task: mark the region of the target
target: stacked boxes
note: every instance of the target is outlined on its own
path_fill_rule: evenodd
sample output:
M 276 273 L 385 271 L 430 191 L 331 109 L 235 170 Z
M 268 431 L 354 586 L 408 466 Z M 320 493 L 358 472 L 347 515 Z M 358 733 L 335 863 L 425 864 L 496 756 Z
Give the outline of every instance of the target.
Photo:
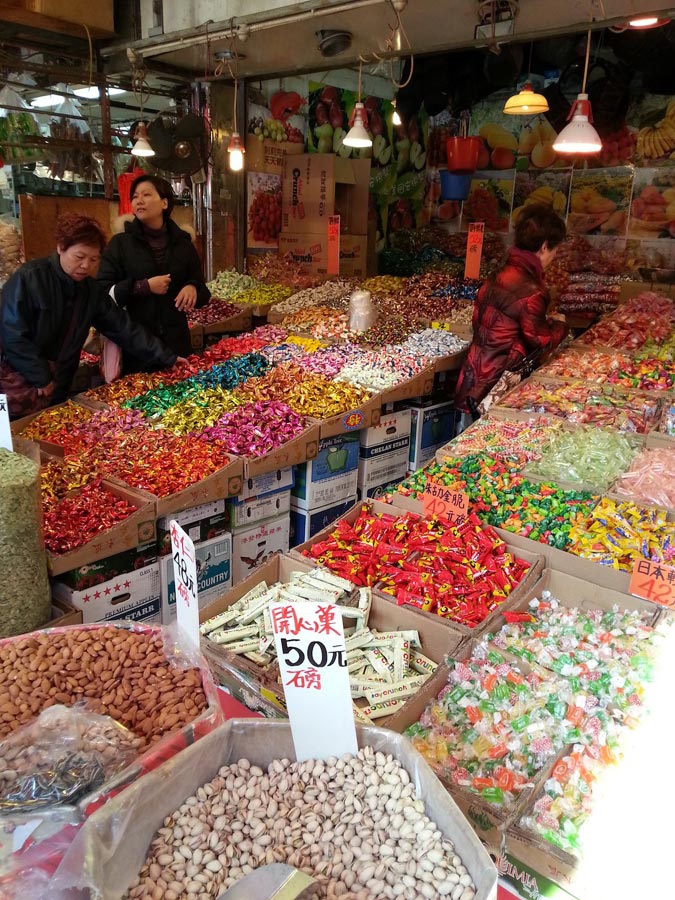
M 196 564 L 199 606 L 201 610 L 216 599 L 232 585 L 232 535 L 225 533 L 208 540 L 195 543 Z M 165 626 L 176 620 L 176 590 L 174 572 L 173 558 L 170 554 L 161 558 L 160 565 L 162 604 L 162 621 Z
M 359 500 L 372 497 L 378 498 L 389 485 L 400 482 L 405 476 L 408 468 L 411 430 L 411 410 L 406 409 L 390 413 L 383 413 L 379 424 L 360 431 L 360 444 L 358 469 L 357 495 Z
M 162 619 L 159 563 L 154 563 L 130 572 L 124 573 L 100 584 L 78 590 L 61 581 L 54 582 L 52 587 L 54 596 L 82 612 L 82 622 L 86 624 L 102 621 L 110 621 L 126 619 L 148 623 L 160 623 Z
M 451 440 L 454 435 L 456 416 L 456 411 L 451 401 L 438 403 L 419 401 L 411 405 L 411 428 L 409 462 L 408 471 L 413 472 L 432 459 L 440 448 Z

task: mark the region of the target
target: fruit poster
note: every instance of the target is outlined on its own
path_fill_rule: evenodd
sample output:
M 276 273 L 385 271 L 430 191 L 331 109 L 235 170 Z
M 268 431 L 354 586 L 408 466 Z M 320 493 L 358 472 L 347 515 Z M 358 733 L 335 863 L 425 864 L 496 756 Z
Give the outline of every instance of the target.
M 464 201 L 461 224 L 461 231 L 467 231 L 471 222 L 484 222 L 486 231 L 499 232 L 507 232 L 509 228 L 514 188 L 514 171 L 508 172 L 477 172 L 472 181 L 468 198 Z
M 358 97 L 355 92 L 320 83 L 309 82 L 308 116 L 308 152 L 335 153 L 344 158 L 372 158 L 374 147 L 362 148 L 352 148 L 345 145 L 344 141 L 349 129 L 349 121 Z M 383 141 L 378 141 L 378 148 L 383 160 L 382 164 L 386 165 L 391 157 L 390 141 L 385 122 L 382 116 L 380 98 L 366 97 L 363 102 L 368 115 L 368 128 L 373 138 L 380 137 Z M 385 152 L 389 146 L 389 153 Z
M 448 110 L 428 119 L 427 152 L 426 156 L 427 162 L 423 202 L 422 219 L 424 225 L 433 222 L 450 229 L 459 225 L 461 210 L 461 202 L 452 200 L 444 201 L 441 195 L 441 180 L 439 170 L 447 165 L 446 145 L 447 140 L 459 134 L 460 120 L 450 115 Z
M 281 223 L 281 189 L 282 177 L 277 175 L 247 172 L 247 200 L 248 204 L 247 217 L 248 224 L 247 235 L 247 249 L 271 249 L 277 247 Z
M 411 116 L 400 125 L 392 128 L 396 180 L 391 193 L 395 199 L 391 200 L 387 208 L 387 237 L 401 229 L 415 229 L 423 224 L 426 172 L 426 143 L 428 135 L 428 118 L 422 106 L 419 112 Z
M 579 170 L 573 173 L 569 212 L 567 221 L 568 231 L 572 234 L 584 235 L 597 234 L 620 236 L 626 235 L 633 184 L 633 167 L 622 168 Z
M 633 198 L 631 205 L 628 234 L 632 238 L 652 239 L 661 238 L 675 238 L 675 167 L 670 168 L 638 169 L 635 173 Z
M 655 164 L 671 164 L 675 157 L 675 98 L 665 95 L 648 94 L 635 99 L 629 109 L 626 121 L 637 128 L 636 149 L 638 159 L 646 168 Z
M 513 209 L 511 216 L 512 228 L 516 225 L 520 215 L 528 206 L 535 205 L 550 207 L 565 220 L 567 214 L 572 174 L 571 168 L 564 170 L 557 170 L 517 172 L 515 178 Z

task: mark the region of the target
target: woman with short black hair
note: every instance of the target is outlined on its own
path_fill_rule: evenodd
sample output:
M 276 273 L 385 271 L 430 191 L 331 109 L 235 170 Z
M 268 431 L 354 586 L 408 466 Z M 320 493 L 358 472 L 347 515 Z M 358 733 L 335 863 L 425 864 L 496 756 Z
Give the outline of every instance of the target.
M 211 297 L 203 278 L 200 260 L 189 235 L 171 219 L 174 198 L 170 183 L 154 175 L 140 175 L 131 185 L 130 196 L 134 219 L 125 223 L 124 232 L 112 238 L 102 258 L 97 278 L 118 304 L 126 309 L 133 320 L 143 325 L 182 357 L 191 353 L 190 333 L 186 313 L 192 309 L 205 306 Z M 124 372 L 143 370 L 143 360 L 124 355 Z
M 146 368 L 171 366 L 178 355 L 130 319 L 105 293 L 92 277 L 105 246 L 106 238 L 98 222 L 84 215 L 66 214 L 58 218 L 56 230 L 56 252 L 49 256 L 27 262 L 12 275 L 2 290 L 0 306 L 0 393 L 7 393 L 10 416 L 15 417 L 27 415 L 65 399 L 79 364 L 80 354 L 92 326 L 127 351 L 144 360 Z
M 515 228 L 515 242 L 509 252 L 506 264 L 493 279 L 486 281 L 480 289 L 473 311 L 473 340 L 459 377 L 455 394 L 455 406 L 464 412 L 474 413 L 477 406 L 490 391 L 505 371 L 515 371 L 531 353 L 553 350 L 567 334 L 564 316 L 547 316 L 549 298 L 543 277 L 544 271 L 554 259 L 559 245 L 565 239 L 566 227 L 562 219 L 548 207 L 533 205 L 522 211 Z

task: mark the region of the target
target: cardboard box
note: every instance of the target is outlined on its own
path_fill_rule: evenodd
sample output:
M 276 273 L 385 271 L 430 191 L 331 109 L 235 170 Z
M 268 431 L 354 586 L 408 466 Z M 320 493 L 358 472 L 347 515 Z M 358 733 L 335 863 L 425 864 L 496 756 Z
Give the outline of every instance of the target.
M 402 478 L 397 478 L 366 488 L 357 485 L 357 493 L 356 497 L 357 501 L 362 501 L 367 499 L 382 500 L 389 491 L 397 486 L 400 482 Z
M 161 623 L 161 599 L 159 562 L 140 569 L 126 573 L 90 589 L 76 591 L 62 582 L 54 581 L 52 587 L 54 598 L 63 600 L 71 606 L 82 611 L 83 624 L 128 619 L 136 622 Z
M 57 555 L 47 552 L 47 560 L 49 573 L 54 576 L 95 562 L 125 551 L 131 550 L 156 540 L 156 511 L 153 497 L 112 480 L 104 480 L 102 484 L 116 496 L 122 498 L 135 507 L 136 511 L 122 521 L 96 536 L 80 547 L 69 552 Z
M 215 600 L 231 586 L 232 576 L 231 566 L 232 546 L 232 538 L 229 532 L 195 545 L 198 591 L 198 598 L 200 609 Z M 167 626 L 176 619 L 176 594 L 173 559 L 169 554 L 160 560 L 161 591 L 162 601 L 162 623 Z
M 41 628 L 63 627 L 75 625 L 81 625 L 83 621 L 82 611 L 73 607 L 62 599 L 52 597 L 51 619 Z
M 531 900 L 535 898 L 543 900 L 579 900 L 578 896 L 570 893 L 550 878 L 533 868 L 532 862 L 524 862 L 514 854 L 519 853 L 526 855 L 528 849 L 520 845 L 514 846 L 507 833 L 506 849 L 494 855 L 499 875 L 500 887 L 503 883 L 509 891 L 509 900 Z M 588 897 L 581 900 L 600 900 L 600 897 Z
M 433 363 L 418 374 L 383 391 L 379 394 L 381 405 L 386 405 L 403 401 L 415 400 L 422 397 L 428 397 L 432 393 L 434 385 L 435 371 Z
M 115 578 L 124 573 L 139 569 L 152 564 L 157 561 L 157 544 L 154 540 L 140 547 L 125 551 L 97 561 L 83 565 L 66 572 L 60 573 L 58 577 L 60 581 L 77 591 L 85 590 Z
M 85 0 L 71 0 L 67 4 L 60 0 L 11 0 L 3 5 L 30 13 L 48 17 L 57 21 L 70 23 L 81 27 L 85 23 L 94 37 L 113 36 L 115 32 L 112 0 L 98 0 L 95 4 Z M 46 24 L 36 21 L 33 25 L 46 29 Z M 26 24 L 31 24 L 31 20 L 26 20 Z
M 262 523 L 257 524 L 251 528 L 239 530 L 233 534 L 232 547 L 232 581 L 235 585 L 245 578 L 277 552 L 283 553 L 288 552 L 290 535 L 290 513 L 286 513 L 280 516 Z
M 375 425 L 380 422 L 381 406 L 380 394 L 375 394 L 356 409 L 349 410 L 327 419 L 319 420 L 320 437 L 325 438 L 356 431 Z
M 339 271 L 340 275 L 365 277 L 368 273 L 368 236 L 345 233 L 340 235 L 339 260 L 340 258 Z
M 371 496 L 371 492 L 384 485 L 402 480 L 405 476 L 408 466 L 411 429 L 411 413 L 409 409 L 382 415 L 379 424 L 371 427 L 360 432 L 360 443 L 357 486 L 361 496 Z
M 356 497 L 352 496 L 339 503 L 328 505 L 318 509 L 301 509 L 292 502 L 290 513 L 290 536 L 289 547 L 294 547 L 308 540 L 327 527 L 346 512 L 354 504 Z
M 227 502 L 229 528 L 233 531 L 243 528 L 248 528 L 254 523 L 276 517 L 290 511 L 291 503 L 291 492 L 288 490 L 266 495 L 241 503 L 231 501 Z
M 311 421 L 299 435 L 261 457 L 248 457 L 244 459 L 244 476 L 248 478 L 280 470 L 316 458 L 318 452 L 319 432 L 319 426 Z
M 416 404 L 411 406 L 411 431 L 409 461 L 409 471 L 415 471 L 434 457 L 435 453 L 454 436 L 456 416 L 456 410 L 451 402 L 432 404 Z
M 251 499 L 269 494 L 287 490 L 293 488 L 295 481 L 295 467 L 288 467 L 252 476 L 248 476 L 244 478 L 241 491 L 237 496 L 232 498 L 232 502 L 237 503 L 245 502 Z
M 161 516 L 157 522 L 157 539 L 158 555 L 162 556 L 171 553 L 171 545 L 170 524 L 171 520 L 175 520 L 195 543 L 202 542 L 222 534 L 227 531 L 229 522 L 227 506 L 224 498 L 187 509 L 169 516 Z
M 284 156 L 297 156 L 303 154 L 305 150 L 304 143 L 283 141 L 279 142 L 268 139 L 260 141 L 257 135 L 248 134 L 246 138 L 246 167 L 249 172 L 282 175 Z
M 304 154 L 295 157 L 285 156 L 283 162 L 282 203 L 282 232 L 309 233 L 325 233 L 329 216 L 340 215 L 342 234 L 367 235 L 370 168 L 370 160 L 346 160 L 332 154 Z
M 303 509 L 316 509 L 336 504 L 356 494 L 359 459 L 359 434 L 355 432 L 350 434 L 343 434 L 319 440 L 316 458 L 297 466 L 295 474 L 295 483 L 291 493 L 294 506 Z
M 200 324 L 192 324 L 189 329 L 190 333 L 191 347 L 193 351 L 200 351 L 204 348 L 205 334 L 204 327 Z
M 204 337 L 223 334 L 247 331 L 251 329 L 252 315 L 251 307 L 241 307 L 240 312 L 227 318 L 218 320 L 208 325 L 203 326 Z

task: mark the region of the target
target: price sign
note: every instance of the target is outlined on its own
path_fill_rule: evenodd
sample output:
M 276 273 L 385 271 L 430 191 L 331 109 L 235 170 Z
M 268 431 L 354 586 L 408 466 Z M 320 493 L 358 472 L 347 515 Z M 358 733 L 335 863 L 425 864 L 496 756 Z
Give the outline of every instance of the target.
M 327 273 L 336 275 L 339 274 L 340 258 L 340 216 L 328 216 L 327 249 Z
M 464 278 L 478 279 L 480 276 L 480 269 L 482 254 L 484 231 L 484 223 L 470 223 L 468 232 L 466 257 Z
M 0 446 L 8 450 L 13 451 L 13 445 L 10 424 L 7 398 L 5 394 L 0 394 Z
M 424 493 L 422 497 L 424 516 L 429 517 L 434 516 L 447 519 L 453 525 L 460 525 L 468 517 L 469 499 L 466 492 L 456 489 L 451 486 L 445 486 L 431 479 L 427 479 Z
M 170 520 L 170 527 L 174 574 L 176 589 L 176 607 L 178 628 L 195 647 L 199 648 L 199 615 L 196 559 L 194 543 L 182 528 L 175 520 Z
M 647 560 L 639 560 L 635 562 L 629 586 L 629 592 L 633 595 L 667 607 L 675 610 L 675 568 Z
M 335 605 L 330 603 L 270 601 L 270 612 L 276 647 L 297 760 L 323 759 L 348 753 L 354 754 L 358 750 L 349 680 L 344 634 L 341 614 Z

